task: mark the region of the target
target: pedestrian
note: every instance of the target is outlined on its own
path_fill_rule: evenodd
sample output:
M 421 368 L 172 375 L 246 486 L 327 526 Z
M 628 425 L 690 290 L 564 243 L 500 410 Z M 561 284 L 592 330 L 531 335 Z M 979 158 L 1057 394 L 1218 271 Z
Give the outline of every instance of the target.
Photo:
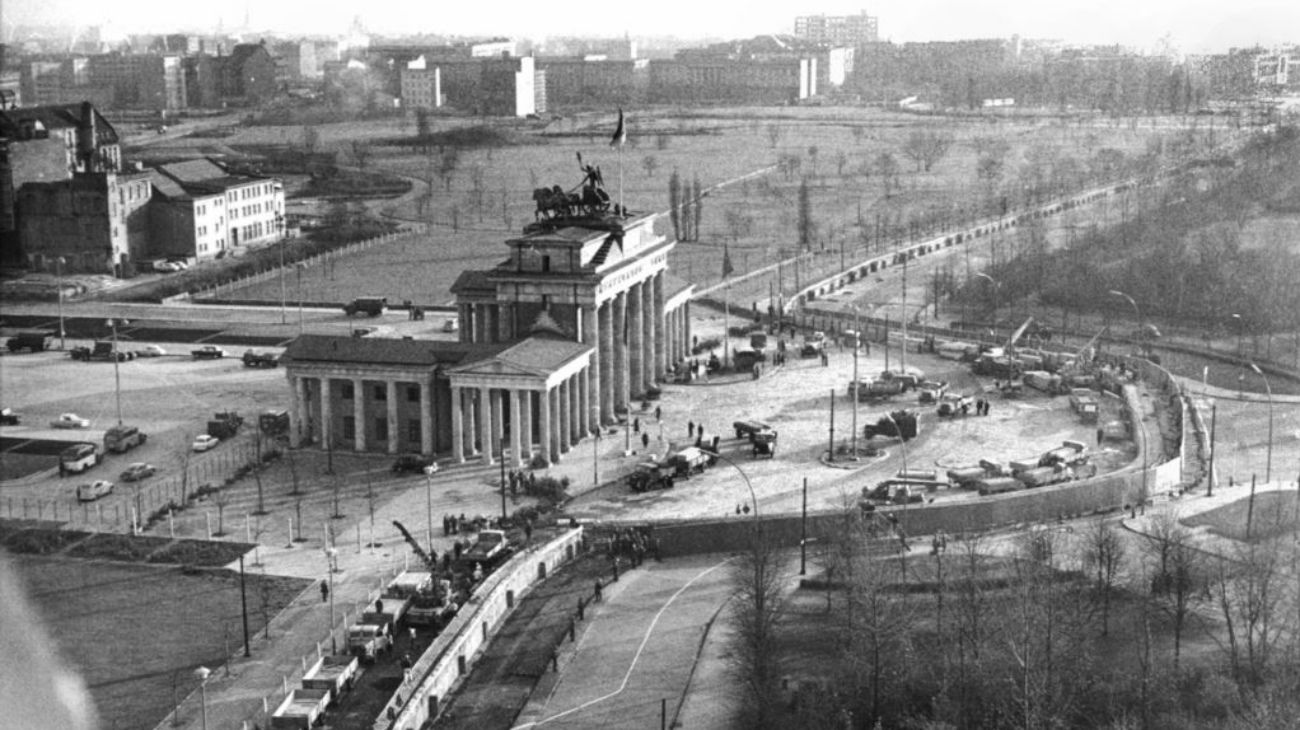
M 661 415 L 662 417 L 662 411 L 661 406 L 656 406 L 655 410 L 655 414 L 656 422 L 660 422 L 662 420 Z
M 536 489 L 536 472 L 530 472 L 529 477 L 529 491 L 535 493 Z
M 640 426 L 639 418 L 634 418 L 633 425 L 633 433 L 640 433 Z
M 641 438 L 642 443 L 644 448 L 648 449 L 649 441 L 650 443 L 650 438 L 648 433 L 642 433 Z
M 688 437 L 694 437 L 695 429 L 695 425 L 693 421 L 688 421 Z
M 986 401 L 985 404 L 984 415 L 986 416 L 990 415 L 991 405 L 991 401 Z
M 375 605 L 375 611 L 380 614 L 384 613 L 384 604 L 382 598 L 376 600 Z
M 322 603 L 327 602 L 329 597 L 329 587 L 326 581 L 322 580 L 320 588 Z
M 415 627 L 408 627 L 408 636 L 409 640 L 413 643 L 416 641 L 417 633 Z
M 1096 430 L 1096 443 L 1099 447 L 1101 445 L 1104 438 L 1104 428 L 1099 426 Z
M 530 542 L 533 531 L 532 522 L 525 522 L 524 526 L 525 538 L 525 542 L 528 543 Z

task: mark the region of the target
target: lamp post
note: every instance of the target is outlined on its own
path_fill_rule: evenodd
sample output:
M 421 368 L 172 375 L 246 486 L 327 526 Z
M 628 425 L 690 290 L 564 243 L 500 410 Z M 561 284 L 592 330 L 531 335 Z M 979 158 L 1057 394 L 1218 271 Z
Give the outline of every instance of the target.
M 978 278 L 983 278 L 988 280 L 993 288 L 991 300 L 993 301 L 992 314 L 994 336 L 996 340 L 997 313 L 997 299 L 996 294 L 997 290 L 1000 286 L 999 282 L 985 272 L 977 272 L 974 276 Z
M 1271 482 L 1271 459 L 1273 443 L 1273 398 L 1269 381 L 1257 364 L 1252 361 L 1250 364 L 1251 369 L 1263 379 L 1268 397 L 1269 415 L 1266 469 L 1266 473 L 1265 482 Z
M 729 458 L 715 451 L 711 451 L 706 449 L 700 449 L 704 452 L 732 466 L 739 473 L 750 493 L 753 508 L 755 525 L 757 528 L 759 512 L 756 496 L 751 482 L 744 470 L 735 462 Z
M 58 292 L 58 305 L 59 327 L 60 350 L 66 350 L 65 335 L 66 337 L 63 307 L 64 297 L 63 268 L 66 262 L 64 257 L 58 257 L 55 262 L 56 264 L 56 269 Z
M 212 671 L 204 666 L 199 666 L 194 670 L 194 674 L 200 682 L 201 702 L 201 726 L 202 730 L 207 730 L 206 713 L 206 682 Z
M 333 575 L 336 569 L 337 549 L 331 546 L 324 548 L 324 553 L 327 559 L 327 568 L 329 591 L 329 626 L 331 649 L 331 654 L 337 654 L 337 644 L 335 628 L 334 589 Z
M 438 465 L 435 463 L 423 468 L 426 479 L 427 526 L 426 531 L 426 540 L 430 554 L 433 555 L 433 545 L 432 540 L 433 536 L 432 525 L 432 477 L 438 470 Z
M 1144 321 L 1139 307 L 1135 301 L 1130 295 L 1118 290 L 1109 290 L 1108 294 L 1127 300 L 1134 310 L 1138 323 L 1138 328 L 1139 336 L 1143 338 L 1143 348 L 1144 354 L 1149 356 L 1149 347 L 1147 346 L 1145 337 L 1146 333 Z
M 1240 314 L 1234 313 L 1231 314 L 1231 318 L 1236 321 L 1237 337 L 1237 344 L 1236 353 L 1238 358 L 1243 357 L 1243 344 L 1242 339 L 1244 328 L 1244 320 Z
M 854 314 L 853 385 L 853 397 L 851 427 L 851 459 L 856 461 L 858 457 L 857 437 L 858 433 L 858 426 L 859 378 L 858 362 L 861 343 L 859 308 L 855 303 L 852 307 Z
M 302 275 L 306 263 L 300 262 L 296 264 L 298 310 L 299 328 L 299 335 L 303 335 L 304 325 L 304 317 L 302 287 Z
M 106 323 L 111 327 L 113 347 L 112 359 L 114 364 L 115 386 L 115 392 L 117 424 L 121 426 L 123 422 L 121 400 L 120 377 L 120 354 L 118 348 L 118 339 L 117 328 L 118 320 L 114 318 L 109 318 Z M 129 320 L 121 320 L 121 324 L 128 324 Z
M 286 309 L 287 299 L 286 292 L 284 251 L 286 239 L 286 222 L 282 213 L 276 212 L 274 219 L 275 225 L 280 234 L 280 238 L 278 246 L 279 250 L 279 272 L 281 295 L 281 324 L 286 324 L 287 320 Z

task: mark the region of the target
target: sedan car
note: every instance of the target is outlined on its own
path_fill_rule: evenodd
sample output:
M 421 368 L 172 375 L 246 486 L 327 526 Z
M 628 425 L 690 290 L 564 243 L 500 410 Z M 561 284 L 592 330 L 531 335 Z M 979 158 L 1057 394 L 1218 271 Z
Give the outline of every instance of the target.
M 91 421 L 88 419 L 83 418 L 73 413 L 63 413 L 49 423 L 52 428 L 69 429 L 80 429 L 89 428 Z
M 218 359 L 226 356 L 226 352 L 222 349 L 214 345 L 204 345 L 191 351 L 192 358 L 196 360 L 203 359 Z
M 148 345 L 141 349 L 135 351 L 136 356 L 141 358 L 152 357 L 158 357 L 166 355 L 167 351 L 162 347 L 158 345 Z
M 83 502 L 94 501 L 112 493 L 115 487 L 114 483 L 104 480 L 98 480 L 93 482 L 79 485 L 76 490 L 77 499 Z
M 154 465 L 141 462 L 131 464 L 125 471 L 120 474 L 120 479 L 127 482 L 142 480 L 156 473 L 156 468 Z
M 221 441 L 218 438 L 207 434 L 201 434 L 195 438 L 192 446 L 193 452 L 204 452 L 213 448 Z

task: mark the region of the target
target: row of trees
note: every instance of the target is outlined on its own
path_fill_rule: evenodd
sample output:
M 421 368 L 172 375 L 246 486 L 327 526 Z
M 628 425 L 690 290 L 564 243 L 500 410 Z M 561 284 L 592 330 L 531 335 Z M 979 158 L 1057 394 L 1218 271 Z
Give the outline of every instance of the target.
M 731 668 L 744 691 L 745 727 L 858 728 L 891 727 L 937 730 L 951 728 L 1290 728 L 1300 701 L 1284 692 L 1296 679 L 1294 662 L 1300 655 L 1300 587 L 1286 565 L 1297 558 L 1297 547 L 1247 542 L 1231 556 L 1212 556 L 1196 548 L 1189 531 L 1172 515 L 1156 517 L 1148 539 L 1127 538 L 1115 523 L 1102 519 L 1072 532 L 1054 527 L 1030 528 L 1007 547 L 979 534 L 934 538 L 929 555 L 899 553 L 893 528 L 882 520 L 846 511 L 841 528 L 822 538 L 820 597 L 790 596 L 786 558 L 758 536 L 733 567 Z M 796 651 L 791 636 L 807 636 L 810 625 L 826 635 L 814 660 L 806 646 Z M 799 687 L 783 692 L 777 679 L 794 673 Z M 1285 722 L 1259 722 L 1270 715 Z M 1186 655 L 1190 640 L 1198 652 Z
M 677 170 L 674 169 L 669 178 L 669 207 L 670 219 L 677 239 L 684 242 L 699 241 L 700 228 L 703 206 L 703 197 L 701 184 L 697 175 L 692 182 L 683 183 Z
M 1102 306 L 1127 307 L 1126 303 L 1106 294 L 1112 289 L 1130 293 L 1145 314 L 1176 321 L 1214 324 L 1251 333 L 1292 331 L 1300 325 L 1300 254 L 1280 238 L 1259 238 L 1253 221 L 1270 208 L 1286 209 L 1300 199 L 1300 184 L 1293 172 L 1300 159 L 1300 133 L 1289 127 L 1277 133 L 1259 138 L 1233 162 L 1220 162 L 1188 167 L 1156 188 L 1119 201 L 1122 223 L 1107 229 L 1090 228 L 1063 249 L 1049 252 L 1042 228 L 1027 225 L 1008 243 L 1016 250 L 989 268 L 989 274 L 1000 283 L 997 294 L 1004 302 L 1027 298 L 1081 312 Z M 985 288 L 971 281 L 968 297 L 978 297 Z

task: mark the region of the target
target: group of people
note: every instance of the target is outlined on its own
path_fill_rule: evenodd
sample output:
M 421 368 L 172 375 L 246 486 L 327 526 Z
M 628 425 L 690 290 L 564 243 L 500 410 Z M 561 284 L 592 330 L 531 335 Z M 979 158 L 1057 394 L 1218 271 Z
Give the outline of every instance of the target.
M 535 491 L 537 479 L 535 472 L 525 472 L 519 469 L 512 469 L 507 472 L 507 483 L 512 496 L 517 496 L 520 489 L 523 489 L 527 494 Z
M 609 541 L 609 552 L 611 559 L 617 561 L 620 557 L 628 559 L 633 567 L 638 567 L 643 563 L 646 555 L 650 555 L 657 561 L 661 560 L 659 540 L 648 530 L 627 528 L 616 531 Z

